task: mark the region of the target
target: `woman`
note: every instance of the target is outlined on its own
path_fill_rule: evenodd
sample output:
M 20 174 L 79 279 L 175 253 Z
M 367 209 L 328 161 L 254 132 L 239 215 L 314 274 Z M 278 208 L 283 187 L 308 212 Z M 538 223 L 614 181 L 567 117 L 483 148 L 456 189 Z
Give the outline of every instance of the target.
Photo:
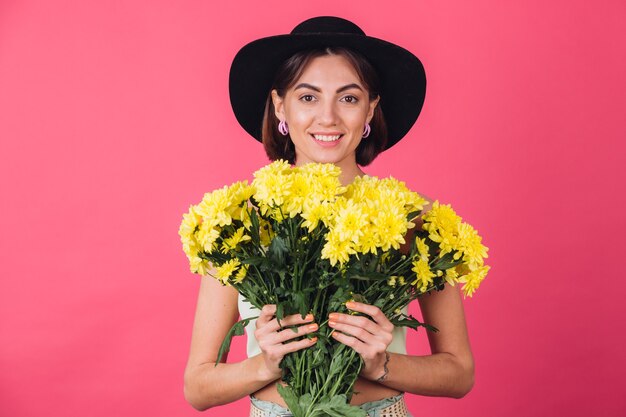
M 289 34 L 260 39 L 243 47 L 233 61 L 230 79 L 231 102 L 238 120 L 244 129 L 263 144 L 270 159 L 284 158 L 297 165 L 313 162 L 334 163 L 342 169 L 341 182 L 346 185 L 365 173 L 360 169 L 401 139 L 414 123 L 421 110 L 425 92 L 425 77 L 421 63 L 413 54 L 391 43 L 367 36 L 354 23 L 335 17 L 317 17 L 301 23 Z M 203 410 L 250 396 L 252 401 L 251 416 L 269 416 L 291 415 L 275 387 L 281 376 L 279 364 L 285 354 L 313 346 L 315 339 L 291 340 L 317 330 L 317 323 L 328 320 L 337 341 L 351 347 L 360 354 L 364 362 L 351 403 L 360 406 L 371 416 L 408 416 L 403 393 L 462 398 L 473 386 L 474 366 L 458 287 L 449 287 L 418 299 L 424 320 L 439 329 L 439 333 L 428 333 L 432 354 L 427 356 L 410 356 L 406 354 L 404 329 L 396 329 L 376 306 L 348 302 L 348 308 L 366 314 L 372 318 L 334 313 L 327 317 L 288 316 L 282 325 L 298 325 L 298 332 L 280 329 L 274 315 L 276 307 L 269 304 L 256 314 L 232 287 L 224 287 L 211 277 L 203 277 L 199 294 L 189 359 L 185 374 L 185 397 L 196 409 Z M 239 318 L 260 315 L 248 328 L 248 359 L 235 363 L 215 364 L 219 347 L 229 329 Z

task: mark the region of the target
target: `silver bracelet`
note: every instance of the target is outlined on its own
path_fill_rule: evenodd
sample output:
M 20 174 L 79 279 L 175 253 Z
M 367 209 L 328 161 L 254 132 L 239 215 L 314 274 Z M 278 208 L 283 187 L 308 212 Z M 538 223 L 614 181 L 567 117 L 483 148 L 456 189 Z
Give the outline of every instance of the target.
M 390 356 L 388 352 L 385 352 L 386 358 L 386 359 L 383 366 L 384 370 L 384 374 L 375 381 L 378 382 L 383 382 L 386 378 L 388 374 L 389 370 L 387 366 L 389 362 L 390 358 Z

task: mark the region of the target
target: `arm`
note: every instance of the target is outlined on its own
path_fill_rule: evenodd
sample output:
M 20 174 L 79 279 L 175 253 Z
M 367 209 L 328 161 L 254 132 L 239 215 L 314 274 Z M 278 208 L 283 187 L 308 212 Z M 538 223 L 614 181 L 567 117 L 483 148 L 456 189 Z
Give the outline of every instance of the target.
M 419 395 L 461 398 L 470 391 L 474 383 L 474 365 L 467 332 L 459 287 L 451 287 L 446 283 L 445 290 L 421 296 L 419 300 L 425 322 L 439 328 L 439 333 L 428 333 L 432 354 L 425 356 L 412 356 L 385 352 L 392 339 L 393 324 L 389 321 L 378 307 L 356 302 L 345 304 L 349 309 L 367 314 L 373 319 L 346 314 L 332 313 L 330 317 L 329 326 L 340 331 L 332 333 L 334 338 L 356 350 L 365 361 L 360 376 L 369 380 L 377 382 L 394 389 Z
M 184 376 L 184 394 L 186 399 L 195 409 L 202 410 L 232 402 L 255 392 L 281 377 L 281 371 L 278 365 L 286 353 L 309 347 L 315 343 L 316 339 L 305 339 L 284 343 L 316 330 L 318 326 L 312 325 L 313 317 L 308 315 L 304 320 L 300 315 L 287 316 L 280 323 L 285 326 L 299 325 L 297 333 L 290 329 L 283 329 L 274 317 L 276 307 L 272 305 L 264 306 L 257 321 L 256 337 L 262 353 L 237 363 L 226 363 L 226 354 L 221 363 L 215 366 L 219 348 L 225 336 L 239 316 L 237 302 L 238 293 L 234 288 L 223 286 L 211 277 L 202 277 L 193 329 L 190 353 Z
M 184 376 L 184 398 L 196 409 L 203 410 L 240 399 L 258 390 L 274 380 L 274 376 L 265 372 L 261 355 L 236 363 L 226 364 L 226 354 L 216 368 L 215 364 L 219 348 L 225 336 L 233 324 L 238 320 L 237 291 L 231 287 L 225 287 L 211 277 L 202 277 L 193 328 L 190 352 Z
M 431 396 L 443 396 L 457 398 L 462 398 L 471 390 L 474 384 L 474 363 L 469 341 L 459 286 L 453 287 L 446 283 L 445 290 L 421 296 L 418 300 L 425 322 L 439 328 L 439 333 L 427 332 L 432 354 L 427 356 L 411 356 L 391 353 L 388 365 L 388 375 L 382 383 L 392 388 L 420 395 Z M 381 376 L 384 372 L 382 365 L 379 372 Z

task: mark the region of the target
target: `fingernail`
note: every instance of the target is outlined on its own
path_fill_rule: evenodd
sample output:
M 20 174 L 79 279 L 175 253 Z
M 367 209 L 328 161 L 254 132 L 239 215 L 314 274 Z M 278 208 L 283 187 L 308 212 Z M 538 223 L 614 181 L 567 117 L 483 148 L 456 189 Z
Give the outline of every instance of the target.
M 312 314 L 308 314 L 305 318 L 306 321 L 310 321 L 313 320 L 313 316 Z
M 313 343 L 314 343 L 319 339 L 316 337 L 312 337 L 314 338 L 308 339 Z
M 329 320 L 328 324 L 330 325 L 328 326 L 334 327 L 337 323 L 336 321 L 330 320 Z
M 339 318 L 339 314 L 337 313 L 330 313 L 329 315 L 329 319 L 332 320 L 337 320 Z
M 352 309 L 356 306 L 355 305 L 353 302 L 348 302 L 345 304 L 347 308 Z
M 316 330 L 317 330 L 318 326 L 317 324 L 312 324 L 308 326 L 308 329 L 313 331 Z

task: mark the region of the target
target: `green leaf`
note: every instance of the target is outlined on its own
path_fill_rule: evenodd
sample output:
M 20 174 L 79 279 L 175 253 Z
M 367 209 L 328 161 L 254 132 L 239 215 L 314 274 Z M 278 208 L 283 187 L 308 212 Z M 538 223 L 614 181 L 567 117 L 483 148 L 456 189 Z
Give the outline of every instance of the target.
M 417 211 L 410 212 L 407 216 L 407 220 L 414 220 L 419 216 L 422 211 L 423 210 L 415 210 Z
M 292 295 L 293 302 L 298 312 L 303 318 L 307 315 L 310 310 L 308 303 L 308 299 L 302 291 L 295 291 Z
M 267 258 L 258 256 L 245 256 L 247 257 L 243 257 L 237 258 L 240 260 L 242 264 L 245 264 L 255 266 L 259 266 L 267 263 Z
M 444 270 L 444 271 L 448 269 L 456 266 L 462 263 L 462 257 L 455 261 L 453 258 L 454 254 L 458 251 L 455 251 L 448 253 L 441 258 L 435 261 L 432 266 L 435 269 Z
M 225 337 L 224 341 L 222 343 L 218 352 L 218 356 L 215 365 L 216 367 L 221 361 L 223 355 L 229 351 L 233 336 L 240 336 L 244 334 L 245 328 L 249 323 L 250 321 L 258 318 L 258 316 L 254 317 L 247 318 L 239 321 L 233 325 Z
M 279 235 L 276 235 L 272 240 L 268 249 L 268 254 L 269 258 L 279 266 L 283 266 L 285 263 L 285 259 L 289 251 L 286 239 Z
M 312 395 L 310 393 L 306 393 L 301 396 L 298 400 L 299 405 L 300 409 L 305 410 L 310 409 L 308 408 L 312 405 L 313 401 Z
M 284 386 L 278 382 L 277 387 L 278 392 L 284 400 L 288 407 L 291 412 L 296 416 L 303 416 L 304 412 L 301 408 L 299 403 L 298 398 L 291 387 L 287 386 Z
M 411 315 L 407 316 L 408 315 L 403 315 L 398 318 L 390 320 L 394 326 L 399 327 L 408 327 L 416 330 L 420 327 L 424 327 L 429 330 L 435 332 L 440 331 L 435 327 L 429 324 L 423 323 L 418 320 Z
M 348 404 L 347 397 L 343 394 L 334 396 L 329 400 L 325 399 L 314 405 L 314 412 L 309 414 L 311 416 L 330 416 L 353 417 L 367 417 L 367 413 L 362 408 Z
M 385 281 L 389 279 L 388 275 L 373 271 L 364 271 L 358 274 L 350 275 L 349 274 L 349 278 L 352 279 L 362 280 L 369 281 Z
M 277 306 L 275 315 L 280 325 L 280 321 L 284 319 L 285 315 L 284 308 L 285 307 L 283 303 L 278 303 Z

